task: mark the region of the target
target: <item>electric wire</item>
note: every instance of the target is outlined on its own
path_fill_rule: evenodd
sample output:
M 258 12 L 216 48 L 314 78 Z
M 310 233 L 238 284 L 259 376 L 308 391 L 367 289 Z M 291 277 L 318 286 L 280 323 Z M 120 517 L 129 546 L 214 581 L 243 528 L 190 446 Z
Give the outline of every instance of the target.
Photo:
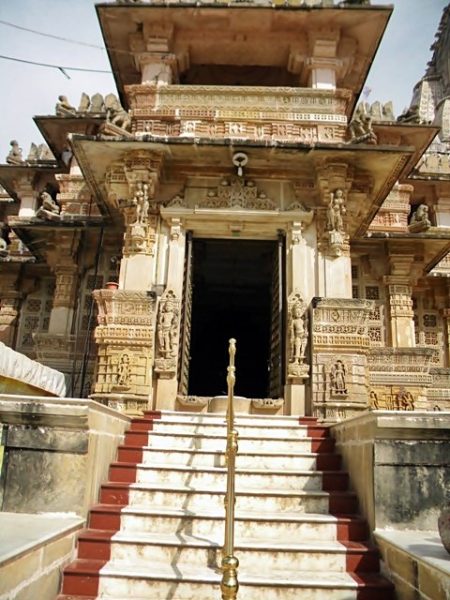
M 92 72 L 99 73 L 103 73 L 112 74 L 113 70 L 89 69 L 90 68 L 75 67 L 63 66 L 54 64 L 37 62 L 4 55 L 0 55 L 0 59 L 3 59 L 38 66 L 57 69 L 64 72 L 65 70 L 70 71 Z

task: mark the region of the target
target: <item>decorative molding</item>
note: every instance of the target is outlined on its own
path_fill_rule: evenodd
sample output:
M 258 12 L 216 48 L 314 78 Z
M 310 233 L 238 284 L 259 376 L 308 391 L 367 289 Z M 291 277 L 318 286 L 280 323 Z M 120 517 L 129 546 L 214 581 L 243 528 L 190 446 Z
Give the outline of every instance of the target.
M 247 180 L 242 177 L 237 176 L 230 179 L 224 179 L 218 187 L 213 190 L 208 191 L 207 196 L 199 203 L 199 207 L 204 208 L 220 208 L 252 210 L 277 210 L 277 205 L 262 192 L 260 192 L 253 181 Z

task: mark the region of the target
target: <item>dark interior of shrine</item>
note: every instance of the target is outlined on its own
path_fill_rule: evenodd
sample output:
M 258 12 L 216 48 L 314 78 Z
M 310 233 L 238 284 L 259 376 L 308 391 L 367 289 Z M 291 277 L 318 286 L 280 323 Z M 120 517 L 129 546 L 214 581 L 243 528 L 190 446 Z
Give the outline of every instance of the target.
M 228 340 L 233 337 L 237 340 L 236 364 L 237 370 L 235 394 L 251 398 L 267 397 L 269 380 L 271 305 L 273 269 L 278 243 L 267 241 L 194 239 L 193 244 L 193 288 L 189 383 L 189 394 L 203 396 L 225 395 L 227 391 Z

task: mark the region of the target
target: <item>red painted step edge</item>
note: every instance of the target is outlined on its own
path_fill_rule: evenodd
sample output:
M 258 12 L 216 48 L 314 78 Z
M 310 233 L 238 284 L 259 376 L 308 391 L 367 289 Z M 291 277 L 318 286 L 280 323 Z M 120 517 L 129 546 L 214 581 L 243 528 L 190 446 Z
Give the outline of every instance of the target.
M 92 596 L 96 597 L 98 595 L 100 572 L 101 568 L 108 562 L 104 560 L 96 560 L 78 559 L 66 567 L 64 571 L 62 594 L 71 594 L 83 596 Z

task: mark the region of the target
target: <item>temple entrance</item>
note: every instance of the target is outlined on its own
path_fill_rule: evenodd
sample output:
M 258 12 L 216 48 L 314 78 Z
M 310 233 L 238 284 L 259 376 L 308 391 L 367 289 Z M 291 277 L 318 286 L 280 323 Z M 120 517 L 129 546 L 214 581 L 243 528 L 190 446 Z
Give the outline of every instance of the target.
M 185 382 L 188 394 L 202 396 L 222 395 L 227 393 L 226 379 L 228 360 L 228 340 L 232 337 L 237 338 L 237 350 L 236 363 L 237 371 L 236 394 L 254 398 L 259 397 L 278 396 L 281 391 L 281 358 L 280 345 L 282 324 L 281 319 L 281 286 L 280 275 L 283 271 L 279 264 L 281 255 L 280 242 L 270 241 L 196 239 L 189 242 L 187 279 L 191 281 L 190 289 L 185 290 L 185 309 L 191 313 L 186 320 L 190 323 L 189 337 L 184 343 L 189 343 L 189 358 L 186 362 L 187 375 Z

